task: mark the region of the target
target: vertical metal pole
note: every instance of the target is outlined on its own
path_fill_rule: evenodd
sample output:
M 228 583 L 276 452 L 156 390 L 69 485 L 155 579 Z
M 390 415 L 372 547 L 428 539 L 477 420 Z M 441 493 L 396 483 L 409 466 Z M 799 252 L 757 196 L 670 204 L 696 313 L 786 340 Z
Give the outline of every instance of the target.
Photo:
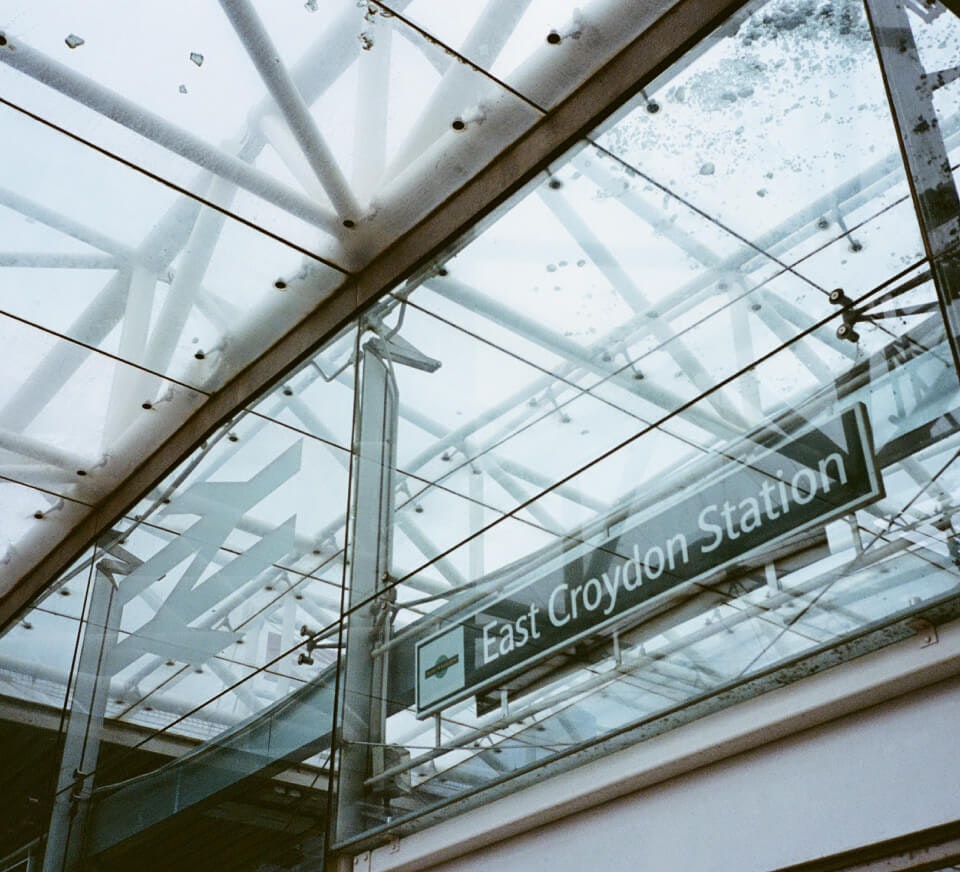
M 111 676 L 102 673 L 110 649 L 116 645 L 118 633 L 116 619 L 120 606 L 113 579 L 98 566 L 95 576 L 77 669 L 74 694 L 64 742 L 60 771 L 44 856 L 43 872 L 78 872 L 83 866 L 83 846 L 84 830 L 99 752 L 100 741 Z
M 397 388 L 393 375 L 375 340 L 366 344 L 363 353 L 354 493 L 354 532 L 350 556 L 351 564 L 348 625 L 344 673 L 336 831 L 337 841 L 356 834 L 364 827 L 362 809 L 367 793 L 364 783 L 373 770 L 374 748 L 383 753 L 384 729 L 383 684 L 384 657 L 375 662 L 370 653 L 392 618 L 389 601 L 373 598 L 382 589 L 388 576 L 392 540 L 395 454 L 398 413 Z
M 469 513 L 470 531 L 480 530 L 485 524 L 484 494 L 484 476 L 478 467 L 472 465 L 469 480 L 469 491 L 470 501 Z M 486 540 L 485 536 L 472 536 L 469 545 L 469 576 L 472 581 L 483 577 Z
M 909 17 L 902 0 L 865 0 L 865 4 L 921 230 L 955 366 L 960 377 L 960 209 L 960 203 L 933 101 L 933 92 L 937 76 L 927 74 L 920 60 Z

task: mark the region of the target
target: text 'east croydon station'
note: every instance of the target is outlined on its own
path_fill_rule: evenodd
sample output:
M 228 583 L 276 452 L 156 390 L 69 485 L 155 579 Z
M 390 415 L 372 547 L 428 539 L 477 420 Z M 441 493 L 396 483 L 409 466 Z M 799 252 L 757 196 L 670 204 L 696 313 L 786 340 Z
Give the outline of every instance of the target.
M 803 528 L 863 506 L 882 495 L 882 486 L 873 457 L 866 409 L 859 404 L 841 415 L 785 440 L 774 448 L 741 452 L 679 490 L 677 499 L 623 517 L 610 528 L 615 533 L 597 545 L 572 549 L 567 556 L 549 558 L 540 572 L 529 573 L 528 582 L 475 611 L 456 625 L 462 633 L 464 668 L 462 694 L 446 688 L 441 695 L 460 698 L 472 688 L 486 687 L 559 648 L 620 619 L 654 597 L 714 571 Z M 431 654 L 450 629 L 421 642 Z M 430 679 L 424 673 L 433 663 L 418 667 L 419 683 L 430 691 Z M 432 693 L 424 693 L 421 699 L 435 699 Z
M 680 567 L 690 563 L 690 544 L 684 532 L 678 532 L 661 544 L 650 545 L 642 556 L 640 545 L 634 542 L 632 557 L 613 563 L 610 569 L 576 587 L 562 581 L 549 594 L 545 611 L 531 602 L 528 611 L 513 622 L 493 620 L 483 625 L 481 653 L 483 666 L 542 636 L 539 623 L 546 619 L 555 628 L 562 628 L 583 614 L 594 613 L 607 617 L 617 612 L 618 599 L 621 592 L 634 593 L 646 582 L 659 579 L 664 573 L 675 574 Z M 783 469 L 776 469 L 776 479 L 764 479 L 756 495 L 747 496 L 735 504 L 728 499 L 705 506 L 697 516 L 697 530 L 709 536 L 694 545 L 702 555 L 716 551 L 723 543 L 760 530 L 764 524 L 790 514 L 792 506 L 809 504 L 820 494 L 829 494 L 833 487 L 847 485 L 848 475 L 843 455 L 833 452 L 820 461 L 816 470 L 804 467 L 795 470 L 790 480 L 786 482 Z

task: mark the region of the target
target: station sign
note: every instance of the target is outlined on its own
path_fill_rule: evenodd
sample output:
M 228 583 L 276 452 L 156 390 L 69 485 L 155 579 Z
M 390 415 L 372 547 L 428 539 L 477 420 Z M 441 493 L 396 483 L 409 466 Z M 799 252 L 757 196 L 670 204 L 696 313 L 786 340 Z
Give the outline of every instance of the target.
M 416 645 L 417 717 L 425 717 L 467 697 L 496 686 L 578 640 L 625 621 L 656 598 L 717 571 L 806 528 L 820 524 L 864 506 L 883 496 L 882 480 L 876 464 L 866 407 L 859 403 L 834 418 L 792 433 L 771 448 L 744 441 L 722 456 L 725 461 L 669 498 L 610 525 L 603 534 L 586 541 L 576 540 L 495 597 Z

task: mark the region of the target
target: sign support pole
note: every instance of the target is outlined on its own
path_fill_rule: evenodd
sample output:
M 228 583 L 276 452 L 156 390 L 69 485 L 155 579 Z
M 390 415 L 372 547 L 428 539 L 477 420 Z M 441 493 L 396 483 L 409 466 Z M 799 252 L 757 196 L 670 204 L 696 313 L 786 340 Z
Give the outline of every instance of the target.
M 393 374 L 376 340 L 370 340 L 363 349 L 355 480 L 354 532 L 350 554 L 351 565 L 346 654 L 344 671 L 336 831 L 337 842 L 361 831 L 364 825 L 361 809 L 367 798 L 364 783 L 373 768 L 374 747 L 383 752 L 383 713 L 377 676 L 383 666 L 383 657 L 375 662 L 370 652 L 376 647 L 376 637 L 391 618 L 388 604 L 374 598 L 388 578 L 391 546 L 397 418 L 397 388 Z
M 353 535 L 350 551 L 350 585 L 342 705 L 335 841 L 343 841 L 362 831 L 369 823 L 361 810 L 371 802 L 365 782 L 388 767 L 385 726 L 388 709 L 386 681 L 388 673 L 389 641 L 393 621 L 395 592 L 389 587 L 394 519 L 396 449 L 399 412 L 398 390 L 393 368 L 397 364 L 432 373 L 441 363 L 424 355 L 394 332 L 385 338 L 373 337 L 363 347 L 354 480 Z M 372 652 L 382 647 L 384 652 L 375 657 Z

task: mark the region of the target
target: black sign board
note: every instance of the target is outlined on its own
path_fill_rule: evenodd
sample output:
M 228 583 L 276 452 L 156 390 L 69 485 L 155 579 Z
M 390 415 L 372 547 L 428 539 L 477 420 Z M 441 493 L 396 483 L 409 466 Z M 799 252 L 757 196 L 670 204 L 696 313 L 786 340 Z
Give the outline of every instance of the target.
M 884 494 L 874 457 L 866 408 L 859 403 L 837 417 L 787 437 L 771 449 L 741 443 L 738 454 L 676 496 L 612 526 L 601 540 L 576 545 L 549 559 L 509 591 L 416 645 L 417 715 L 423 717 L 503 681 L 559 649 L 622 619 L 657 597 L 715 571 L 804 528 L 824 522 L 872 502 Z

